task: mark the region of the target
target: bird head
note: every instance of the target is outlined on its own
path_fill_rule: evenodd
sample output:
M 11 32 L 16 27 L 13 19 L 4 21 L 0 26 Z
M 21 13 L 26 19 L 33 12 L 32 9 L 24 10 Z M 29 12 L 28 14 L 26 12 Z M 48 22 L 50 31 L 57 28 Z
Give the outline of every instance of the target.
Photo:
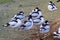
M 3 25 L 3 27 L 7 27 L 11 24 L 7 23 Z

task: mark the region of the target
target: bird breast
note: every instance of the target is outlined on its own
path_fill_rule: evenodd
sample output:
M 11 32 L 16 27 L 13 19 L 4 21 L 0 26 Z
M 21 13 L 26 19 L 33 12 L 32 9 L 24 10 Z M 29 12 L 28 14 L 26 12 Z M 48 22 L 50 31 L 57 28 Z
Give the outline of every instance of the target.
M 40 21 L 40 19 L 36 19 L 32 21 L 35 23 L 39 23 Z
M 32 17 L 36 17 L 40 14 L 37 13 L 32 13 Z

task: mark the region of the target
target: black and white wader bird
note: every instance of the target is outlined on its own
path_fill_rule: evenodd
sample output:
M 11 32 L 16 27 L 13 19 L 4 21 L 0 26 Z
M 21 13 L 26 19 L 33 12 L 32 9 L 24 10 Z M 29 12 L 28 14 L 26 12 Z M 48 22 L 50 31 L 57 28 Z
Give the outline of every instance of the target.
M 20 26 L 22 22 L 21 21 L 20 19 L 15 17 L 16 20 L 9 21 L 8 23 L 3 24 L 4 27 L 8 27 L 15 28 Z
M 18 29 L 19 30 L 30 30 L 33 26 L 32 16 L 30 15 L 29 14 L 28 19 L 29 20 L 25 21 L 24 22 Z
M 32 11 L 30 14 L 32 17 L 32 19 L 35 19 L 40 17 L 41 15 L 42 17 L 42 13 L 41 10 L 37 7 L 33 10 Z
M 53 33 L 53 37 L 56 38 L 60 38 L 60 29 L 59 27 L 57 31 Z
M 48 10 L 51 11 L 57 10 L 57 8 L 55 4 L 51 1 L 48 3 Z
M 33 20 L 33 24 L 35 25 L 39 25 L 43 23 L 45 22 L 43 21 L 45 21 L 43 16 L 40 16 L 40 17 Z
M 15 17 L 19 18 L 22 22 L 23 21 L 25 17 L 24 13 L 25 12 L 21 11 L 15 15 L 14 16 L 11 20 L 15 20 Z
M 45 33 L 49 32 L 50 30 L 50 26 L 48 20 L 47 20 L 42 24 L 41 24 L 40 28 L 40 32 Z

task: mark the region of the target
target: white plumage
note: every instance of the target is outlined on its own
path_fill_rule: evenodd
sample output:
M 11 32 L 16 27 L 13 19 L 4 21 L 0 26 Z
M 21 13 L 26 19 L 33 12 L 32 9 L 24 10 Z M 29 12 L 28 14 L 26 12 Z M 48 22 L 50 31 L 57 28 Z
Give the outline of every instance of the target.
M 24 12 L 22 10 L 21 12 L 15 15 L 14 16 L 11 20 L 15 20 L 15 17 L 19 18 L 22 22 L 23 21 L 25 17 Z
M 41 10 L 38 8 L 36 8 L 29 14 L 32 15 L 32 19 L 34 19 L 39 18 L 42 14 Z
M 17 19 L 15 23 L 15 21 L 7 22 L 9 23 L 3 25 L 6 27 L 9 27 L 14 28 L 20 26 L 22 22 L 21 21 L 20 19 Z
M 31 16 L 31 14 L 27 21 L 23 22 L 25 23 L 23 24 L 19 27 L 19 30 L 28 30 L 32 28 L 33 26 L 33 22 L 31 18 L 30 19 Z
M 59 29 L 55 32 L 53 32 L 54 35 L 57 36 L 55 35 L 60 36 L 60 28 L 57 28 Z
M 51 0 L 48 5 L 48 10 L 51 11 L 57 10 L 57 8 L 55 4 L 54 3 L 53 4 Z
M 33 26 L 33 22 L 31 18 L 29 21 L 27 21 L 24 25 L 26 26 L 25 29 L 28 30 L 32 28 Z
M 50 30 L 50 26 L 48 22 L 49 21 L 45 21 L 45 23 L 41 24 L 40 28 L 40 32 L 45 33 L 49 32 Z
M 45 21 L 43 16 L 41 16 L 38 18 L 33 20 L 33 24 L 35 25 L 39 25 L 43 23 L 45 22 L 43 21 Z

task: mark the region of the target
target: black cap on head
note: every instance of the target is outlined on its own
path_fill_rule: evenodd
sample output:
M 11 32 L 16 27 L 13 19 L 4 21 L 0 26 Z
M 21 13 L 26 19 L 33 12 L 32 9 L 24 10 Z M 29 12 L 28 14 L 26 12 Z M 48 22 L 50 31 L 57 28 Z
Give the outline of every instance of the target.
M 3 27 L 7 27 L 11 25 L 8 23 L 2 25 Z
M 25 12 L 21 11 L 16 15 L 18 15 L 25 14 L 23 13 Z
M 21 13 L 25 13 L 22 11 L 18 12 Z
M 40 16 L 40 18 L 42 17 L 44 16 Z
M 47 20 L 44 22 L 47 23 L 49 21 Z
M 39 9 L 37 6 L 35 9 Z
M 52 3 L 52 1 L 49 2 Z
M 34 9 L 38 9 L 38 11 L 42 11 L 37 7 Z

